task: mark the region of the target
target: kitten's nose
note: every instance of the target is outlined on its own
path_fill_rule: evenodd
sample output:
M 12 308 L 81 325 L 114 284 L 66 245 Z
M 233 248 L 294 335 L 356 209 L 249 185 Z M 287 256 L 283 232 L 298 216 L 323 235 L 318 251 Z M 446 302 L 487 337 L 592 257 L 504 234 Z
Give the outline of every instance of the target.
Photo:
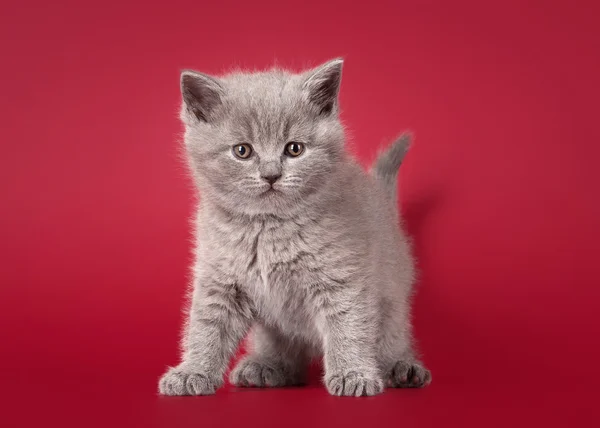
M 281 176 L 281 174 L 271 174 L 267 175 L 261 175 L 261 178 L 268 182 L 269 184 L 273 185 Z

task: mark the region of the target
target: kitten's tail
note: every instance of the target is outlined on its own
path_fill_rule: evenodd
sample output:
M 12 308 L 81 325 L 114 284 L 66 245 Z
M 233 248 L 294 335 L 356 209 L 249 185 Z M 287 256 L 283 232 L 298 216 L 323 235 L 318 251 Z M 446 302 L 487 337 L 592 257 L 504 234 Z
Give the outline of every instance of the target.
M 397 179 L 399 168 L 411 144 L 412 136 L 410 133 L 403 133 L 388 148 L 379 155 L 373 167 L 372 172 L 375 177 L 382 182 L 384 187 L 396 207 L 397 200 Z

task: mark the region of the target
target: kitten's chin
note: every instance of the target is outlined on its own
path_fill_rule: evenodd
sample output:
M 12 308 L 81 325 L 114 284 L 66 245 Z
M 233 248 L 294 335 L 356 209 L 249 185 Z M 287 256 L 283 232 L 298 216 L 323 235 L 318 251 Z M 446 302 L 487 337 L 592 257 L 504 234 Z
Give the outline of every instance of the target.
M 273 187 L 271 187 L 266 190 L 262 192 L 258 195 L 259 198 L 266 199 L 279 198 L 283 196 L 283 193 L 279 190 Z
M 292 195 L 288 195 L 282 191 L 274 188 L 271 188 L 258 193 L 245 193 L 239 194 L 235 197 L 231 194 L 223 194 L 213 195 L 211 199 L 223 208 L 232 213 L 250 216 L 272 215 L 282 218 L 291 218 L 297 216 L 301 211 L 305 209 L 305 205 Z

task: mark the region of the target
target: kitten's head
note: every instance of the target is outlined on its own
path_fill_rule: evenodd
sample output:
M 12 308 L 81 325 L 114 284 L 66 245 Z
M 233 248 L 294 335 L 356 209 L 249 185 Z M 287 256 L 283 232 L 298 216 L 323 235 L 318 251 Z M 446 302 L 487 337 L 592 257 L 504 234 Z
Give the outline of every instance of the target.
M 343 154 L 344 133 L 338 115 L 338 96 L 343 62 L 338 58 L 306 73 L 294 74 L 276 70 L 258 73 L 238 73 L 218 78 L 191 71 L 184 71 L 181 76 L 181 87 L 183 98 L 181 118 L 185 125 L 185 142 L 193 173 L 204 196 L 212 198 L 227 209 L 247 214 L 267 214 L 284 215 L 296 212 L 319 197 L 319 193 L 325 189 Z

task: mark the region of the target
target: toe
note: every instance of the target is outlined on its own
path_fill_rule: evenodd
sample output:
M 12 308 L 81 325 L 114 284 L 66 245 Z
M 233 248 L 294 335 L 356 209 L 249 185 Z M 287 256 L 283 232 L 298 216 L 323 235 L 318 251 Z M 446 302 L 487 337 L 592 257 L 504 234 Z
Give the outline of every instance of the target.
M 184 373 L 179 372 L 172 370 L 170 370 L 163 376 L 159 382 L 159 392 L 164 395 L 186 395 L 186 377 Z
M 359 373 L 351 372 L 346 375 L 335 375 L 327 377 L 325 384 L 330 394 L 337 396 L 372 396 L 383 392 L 384 387 L 383 382 L 381 379 L 367 377 Z
M 200 374 L 192 374 L 187 377 L 186 383 L 186 389 L 190 395 L 211 395 L 215 393 L 215 389 L 211 382 L 204 376 Z
M 344 384 L 343 377 L 341 376 L 332 376 L 328 378 L 326 382 L 326 386 L 331 395 L 339 396 L 343 394 L 342 393 L 344 389 Z
M 264 385 L 261 375 L 261 367 L 257 363 L 251 362 L 247 362 L 244 367 L 242 372 L 242 376 L 243 380 L 242 381 L 245 386 L 251 386 L 260 387 Z
M 172 396 L 193 395 L 207 395 L 214 394 L 218 385 L 220 385 L 218 381 L 212 380 L 207 376 L 197 373 L 193 373 L 175 368 L 171 368 L 159 381 L 159 393 Z

